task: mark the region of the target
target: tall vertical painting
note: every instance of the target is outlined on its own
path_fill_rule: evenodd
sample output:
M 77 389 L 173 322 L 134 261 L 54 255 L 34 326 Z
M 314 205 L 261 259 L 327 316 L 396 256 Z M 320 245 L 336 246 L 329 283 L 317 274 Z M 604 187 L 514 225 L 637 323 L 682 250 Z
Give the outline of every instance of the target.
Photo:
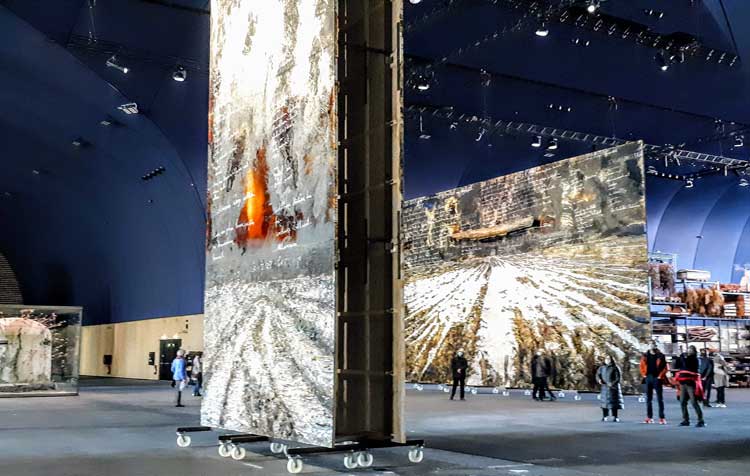
M 424 381 L 448 381 L 450 374 L 450 360 L 456 350 L 463 349 L 470 362 L 469 383 L 498 386 L 525 386 L 531 382 L 530 362 L 536 350 L 544 350 L 555 366 L 554 384 L 562 388 L 595 389 L 594 372 L 605 355 L 612 355 L 622 366 L 625 386 L 633 391 L 639 385 L 638 360 L 649 333 L 648 284 L 643 148 L 641 143 L 630 143 L 623 146 L 537 167 L 521 172 L 406 202 L 404 209 L 404 223 L 407 378 Z
M 336 310 L 334 272 L 336 217 L 336 0 L 212 0 L 211 53 L 207 253 L 205 305 L 205 370 L 207 391 L 202 404 L 202 425 L 331 447 L 334 437 L 334 363 Z

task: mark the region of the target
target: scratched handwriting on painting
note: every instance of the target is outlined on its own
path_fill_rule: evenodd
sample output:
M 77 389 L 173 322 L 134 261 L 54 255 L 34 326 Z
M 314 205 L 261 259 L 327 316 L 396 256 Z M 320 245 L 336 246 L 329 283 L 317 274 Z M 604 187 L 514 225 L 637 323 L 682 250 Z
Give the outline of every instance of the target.
M 299 172 L 293 151 L 293 143 L 292 126 L 301 114 L 299 103 L 292 100 L 278 111 L 273 120 L 271 135 L 271 162 L 277 165 L 267 171 L 267 179 L 275 190 L 280 190 L 276 202 L 273 233 L 277 241 L 276 247 L 279 251 L 299 246 L 295 239 L 297 233 L 313 224 L 309 216 L 304 216 L 299 210 L 303 209 L 305 203 L 314 200 L 312 193 L 300 194 L 296 191 Z M 249 201 L 255 198 L 255 193 L 246 190 L 242 196 L 233 198 L 230 193 L 231 186 L 237 178 L 249 176 L 252 166 L 246 161 L 238 161 L 236 148 L 230 151 L 226 148 L 215 156 L 216 160 L 211 165 L 212 185 L 208 191 L 211 202 L 217 204 L 212 211 L 213 222 L 233 223 L 227 227 L 217 227 L 212 230 L 212 241 L 215 245 L 211 258 L 215 261 L 223 258 L 225 249 L 237 243 L 237 235 L 247 235 L 248 229 L 257 224 L 256 220 L 249 217 L 245 220 L 234 221 L 236 210 L 246 206 Z M 307 130 L 309 139 L 327 133 L 324 120 Z M 244 134 L 239 132 L 228 134 L 222 134 L 220 140 L 225 143 L 236 143 L 245 139 Z M 329 114 L 328 108 L 321 107 L 319 113 L 322 118 Z M 269 263 L 258 263 L 259 269 L 268 269 Z M 237 111 L 228 111 L 229 116 L 236 115 Z M 304 157 L 304 162 L 308 163 L 309 157 Z M 231 164 L 228 168 L 222 164 Z

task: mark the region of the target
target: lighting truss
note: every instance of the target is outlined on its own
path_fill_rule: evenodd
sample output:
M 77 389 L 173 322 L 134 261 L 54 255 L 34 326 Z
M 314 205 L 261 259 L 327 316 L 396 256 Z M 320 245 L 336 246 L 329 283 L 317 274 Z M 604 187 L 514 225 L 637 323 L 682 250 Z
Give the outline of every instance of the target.
M 497 133 L 520 134 L 532 136 L 539 136 L 549 139 L 553 138 L 564 141 L 585 143 L 601 147 L 613 147 L 630 142 L 625 140 L 611 137 L 522 122 L 502 120 L 492 120 L 471 114 L 457 112 L 451 107 L 441 107 L 426 105 L 412 105 L 405 108 L 406 114 L 430 116 L 447 122 L 468 125 L 485 129 L 488 134 Z M 647 157 L 653 159 L 665 159 L 669 161 L 691 161 L 709 165 L 718 170 L 743 170 L 750 167 L 750 161 L 738 159 L 664 146 L 644 144 L 644 152 Z

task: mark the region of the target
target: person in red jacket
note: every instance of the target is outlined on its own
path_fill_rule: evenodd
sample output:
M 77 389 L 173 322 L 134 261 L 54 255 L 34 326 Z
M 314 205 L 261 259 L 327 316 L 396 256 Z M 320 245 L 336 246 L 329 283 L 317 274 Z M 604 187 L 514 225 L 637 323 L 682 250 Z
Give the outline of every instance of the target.
M 666 425 L 663 394 L 663 383 L 665 379 L 668 368 L 665 355 L 659 349 L 655 340 L 648 351 L 642 355 L 640 363 L 640 371 L 646 385 L 647 401 L 647 416 L 645 423 L 650 424 L 654 424 L 653 413 L 653 394 L 656 393 L 659 413 L 659 424 Z
M 680 386 L 679 398 L 680 398 L 683 420 L 679 426 L 690 426 L 690 419 L 688 411 L 688 404 L 691 403 L 695 411 L 698 421 L 696 427 L 705 427 L 702 409 L 699 403 L 703 398 L 702 380 L 699 371 L 699 364 L 697 348 L 693 345 L 688 346 L 688 352 L 679 359 L 677 367 L 678 371 L 675 374 L 675 380 Z

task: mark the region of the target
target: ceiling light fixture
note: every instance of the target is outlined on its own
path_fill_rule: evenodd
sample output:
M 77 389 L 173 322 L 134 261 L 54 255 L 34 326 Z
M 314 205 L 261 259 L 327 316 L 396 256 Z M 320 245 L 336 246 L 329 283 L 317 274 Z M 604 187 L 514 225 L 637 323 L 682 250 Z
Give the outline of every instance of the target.
M 688 179 L 685 184 L 685 188 L 689 189 L 694 187 L 694 183 L 692 179 Z
M 536 36 L 543 37 L 547 37 L 549 34 L 549 30 L 545 22 L 542 22 L 535 32 Z
M 100 125 L 107 127 L 108 126 L 110 126 L 114 123 L 109 119 L 104 119 L 100 121 Z
M 109 67 L 114 68 L 120 71 L 124 74 L 126 74 L 129 72 L 129 68 L 126 67 L 118 63 L 116 56 L 117 55 L 112 55 L 105 63 L 107 67 Z
M 746 178 L 742 178 L 740 181 L 739 186 L 743 187 L 747 187 L 750 184 Z
M 419 138 L 422 140 L 429 140 L 431 137 L 431 135 L 424 131 L 423 124 L 423 119 L 421 115 L 420 114 L 419 121 L 419 131 L 420 133 Z
M 534 142 L 532 142 L 531 146 L 534 148 L 540 148 L 542 145 L 542 137 L 540 136 L 536 136 Z
M 592 14 L 596 12 L 600 5 L 598 0 L 589 0 L 588 4 L 586 9 L 588 13 Z
M 661 70 L 661 71 L 665 72 L 669 69 L 670 65 L 670 60 L 669 62 L 668 56 L 666 52 L 662 50 L 657 54 L 656 59 L 657 62 Z
M 557 150 L 558 148 L 558 143 L 557 139 L 553 138 L 552 140 L 551 138 L 549 145 L 547 146 L 547 150 L 550 151 Z
M 420 3 L 421 3 L 422 0 L 409 0 L 411 4 L 416 5 Z
M 138 114 L 139 112 L 137 103 L 133 102 L 134 103 L 127 103 L 122 105 L 118 107 L 119 110 L 126 114 L 132 115 L 133 114 Z
M 735 142 L 734 146 L 735 148 L 739 148 L 744 146 L 744 137 L 742 136 L 736 136 L 735 138 Z
M 183 82 L 186 80 L 187 76 L 187 72 L 184 67 L 179 66 L 173 71 L 172 78 L 173 80 L 177 82 Z

